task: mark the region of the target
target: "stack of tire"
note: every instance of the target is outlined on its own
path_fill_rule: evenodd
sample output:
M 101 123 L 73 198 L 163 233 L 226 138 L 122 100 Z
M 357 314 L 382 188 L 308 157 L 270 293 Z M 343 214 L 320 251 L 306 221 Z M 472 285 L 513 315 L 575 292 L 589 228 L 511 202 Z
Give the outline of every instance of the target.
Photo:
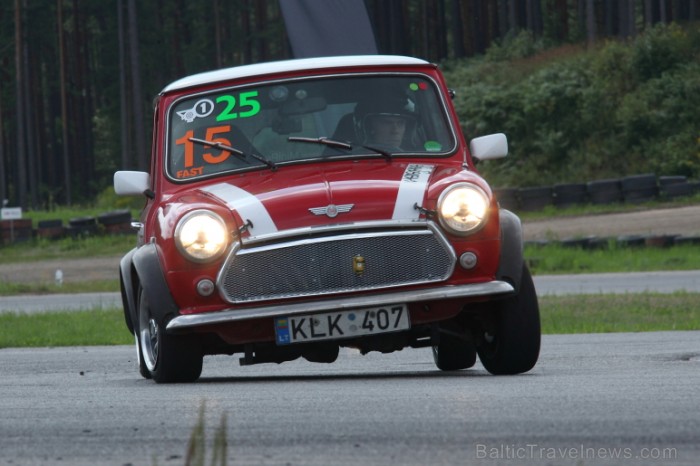
M 518 189 L 514 188 L 503 188 L 499 189 L 494 189 L 493 193 L 496 199 L 499 203 L 500 207 L 512 211 L 517 211 L 520 206 L 518 195 Z
M 95 236 L 98 232 L 98 226 L 95 217 L 87 216 L 83 217 L 79 217 L 70 219 L 67 231 L 71 238 L 75 239 Z
M 131 226 L 132 218 L 130 210 L 126 209 L 122 210 L 117 210 L 108 212 L 101 214 L 97 217 L 98 223 L 103 227 L 106 234 L 130 234 L 134 232 Z
M 625 177 L 621 181 L 621 185 L 624 201 L 627 203 L 638 203 L 651 201 L 657 198 L 659 194 L 656 175 L 652 174 L 644 174 Z
M 659 179 L 659 185 L 662 197 L 663 196 L 668 199 L 692 195 L 696 192 L 700 191 L 699 183 L 690 183 L 685 176 L 661 176 Z
M 16 242 L 27 241 L 33 237 L 32 219 L 16 219 L 14 220 L 0 220 L 0 242 L 3 244 L 10 244 Z
M 641 203 L 663 198 L 667 199 L 693 195 L 700 192 L 700 182 L 688 182 L 685 176 L 665 176 L 657 177 L 654 173 L 628 176 L 620 179 L 606 179 L 591 181 L 587 183 L 559 184 L 549 187 L 503 188 L 495 189 L 494 194 L 502 207 L 509 210 L 536 211 L 551 205 L 562 208 L 585 204 Z
M 578 183 L 576 184 L 559 184 L 553 186 L 553 197 L 554 205 L 559 208 L 563 208 L 572 206 L 585 204 L 588 199 L 588 193 L 586 184 L 582 183 Z
M 529 188 L 522 188 L 519 190 L 520 204 L 520 208 L 524 211 L 534 211 L 541 210 L 548 206 L 552 205 L 553 200 L 552 187 L 531 187 Z
M 621 202 L 623 198 L 620 180 L 614 179 L 605 179 L 588 182 L 587 187 L 588 198 L 592 204 L 607 204 Z
M 65 233 L 65 229 L 63 223 L 61 219 L 50 219 L 46 220 L 42 220 L 38 222 L 36 234 L 38 238 L 49 239 L 59 239 L 64 237 Z

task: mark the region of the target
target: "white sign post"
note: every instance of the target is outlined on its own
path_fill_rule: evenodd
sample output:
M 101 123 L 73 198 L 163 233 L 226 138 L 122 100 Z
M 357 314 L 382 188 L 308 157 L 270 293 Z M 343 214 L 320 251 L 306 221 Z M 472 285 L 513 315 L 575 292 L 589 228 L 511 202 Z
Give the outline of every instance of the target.
M 0 220 L 10 220 L 10 241 L 14 243 L 14 221 L 22 218 L 22 207 L 3 207 L 0 211 Z
M 22 218 L 22 207 L 3 207 L 0 211 L 1 220 L 17 220 Z

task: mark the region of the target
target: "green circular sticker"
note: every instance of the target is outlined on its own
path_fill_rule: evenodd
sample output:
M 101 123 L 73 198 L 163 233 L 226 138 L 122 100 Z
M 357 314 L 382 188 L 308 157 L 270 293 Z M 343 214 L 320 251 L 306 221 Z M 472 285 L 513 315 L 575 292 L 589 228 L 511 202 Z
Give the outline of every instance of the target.
M 439 151 L 443 148 L 442 147 L 440 143 L 436 141 L 426 141 L 424 145 L 425 150 L 429 152 L 435 152 Z
M 414 83 L 411 83 L 409 86 L 409 88 L 413 91 L 417 91 L 419 88 L 418 84 Z

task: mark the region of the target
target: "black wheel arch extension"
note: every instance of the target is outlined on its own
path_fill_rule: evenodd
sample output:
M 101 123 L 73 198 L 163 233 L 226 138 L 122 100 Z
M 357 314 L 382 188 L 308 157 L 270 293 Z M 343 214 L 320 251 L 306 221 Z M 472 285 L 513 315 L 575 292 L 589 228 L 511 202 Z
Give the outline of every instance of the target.
M 128 328 L 134 333 L 135 328 L 134 323 L 138 322 L 137 312 L 138 308 L 138 289 L 142 288 L 151 307 L 151 311 L 156 320 L 165 326 L 166 320 L 178 314 L 179 310 L 172 297 L 162 270 L 155 245 L 147 244 L 132 250 L 121 259 L 120 266 L 120 277 L 123 305 Z
M 511 283 L 515 289 L 516 295 L 519 291 L 522 275 L 524 259 L 523 254 L 523 242 L 522 225 L 519 217 L 509 210 L 501 209 L 499 211 L 501 235 L 501 249 L 499 261 L 499 265 L 496 278 Z

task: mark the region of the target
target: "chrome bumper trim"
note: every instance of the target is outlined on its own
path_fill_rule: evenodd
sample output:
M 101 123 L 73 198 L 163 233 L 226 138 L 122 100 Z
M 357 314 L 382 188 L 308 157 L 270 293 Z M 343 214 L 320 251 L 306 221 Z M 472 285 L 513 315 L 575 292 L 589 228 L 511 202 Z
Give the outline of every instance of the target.
M 241 309 L 232 309 L 211 313 L 178 316 L 170 321 L 167 326 L 167 331 L 174 331 L 194 327 L 243 321 L 262 318 L 270 318 L 330 311 L 338 311 L 356 309 L 399 303 L 407 303 L 505 294 L 514 292 L 514 288 L 507 282 L 495 280 L 490 282 L 453 286 L 442 286 L 434 288 L 377 294 L 361 295 L 337 299 L 302 302 L 290 304 L 281 304 Z

